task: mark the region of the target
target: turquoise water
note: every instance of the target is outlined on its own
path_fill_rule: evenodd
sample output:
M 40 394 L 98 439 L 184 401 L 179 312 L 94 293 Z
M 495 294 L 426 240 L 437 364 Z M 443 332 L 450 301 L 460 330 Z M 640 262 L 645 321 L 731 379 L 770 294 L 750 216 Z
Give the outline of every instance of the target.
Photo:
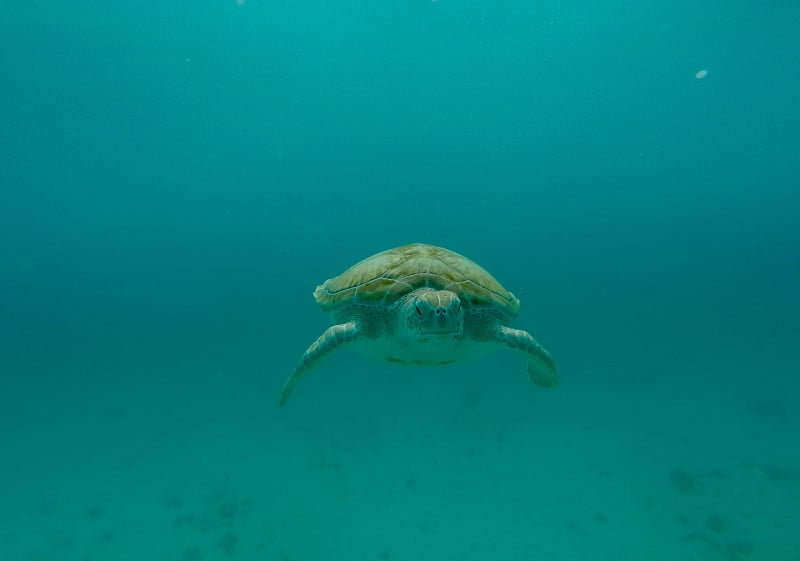
M 799 7 L 787 2 L 474 2 L 300 2 L 274 1 L 49 3 L 11 0 L 0 11 L 0 561 L 329 561 L 542 561 L 798 561 L 800 516 L 799 285 L 800 83 Z M 370 254 L 415 240 L 446 246 L 481 263 L 523 301 L 517 326 L 529 330 L 554 354 L 562 384 L 548 391 L 527 381 L 523 356 L 505 351 L 467 364 L 428 369 L 379 363 L 342 348 L 303 380 L 284 409 L 276 406 L 281 386 L 303 351 L 329 324 L 310 296 L 316 285 Z

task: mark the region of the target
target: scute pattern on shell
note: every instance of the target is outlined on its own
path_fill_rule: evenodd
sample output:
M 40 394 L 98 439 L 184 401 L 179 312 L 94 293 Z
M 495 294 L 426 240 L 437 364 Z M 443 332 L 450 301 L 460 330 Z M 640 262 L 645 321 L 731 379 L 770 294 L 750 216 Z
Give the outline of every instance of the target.
M 318 286 L 314 294 L 317 301 L 323 308 L 329 309 L 353 305 L 389 305 L 414 289 L 425 287 L 456 292 L 466 307 L 496 307 L 500 312 L 514 318 L 519 313 L 519 300 L 482 267 L 460 254 L 438 247 L 425 244 L 411 244 L 382 252 L 359 262 L 340 275 Z

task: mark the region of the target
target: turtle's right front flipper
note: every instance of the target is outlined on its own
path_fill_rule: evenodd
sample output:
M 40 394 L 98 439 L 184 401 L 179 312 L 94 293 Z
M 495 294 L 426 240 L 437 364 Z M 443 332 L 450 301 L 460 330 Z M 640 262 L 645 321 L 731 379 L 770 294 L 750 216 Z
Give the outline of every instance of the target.
M 297 382 L 311 370 L 321 359 L 340 346 L 353 340 L 360 334 L 360 329 L 357 323 L 352 322 L 334 325 L 325 330 L 321 336 L 306 350 L 291 375 L 286 382 L 281 392 L 280 406 L 284 405 Z

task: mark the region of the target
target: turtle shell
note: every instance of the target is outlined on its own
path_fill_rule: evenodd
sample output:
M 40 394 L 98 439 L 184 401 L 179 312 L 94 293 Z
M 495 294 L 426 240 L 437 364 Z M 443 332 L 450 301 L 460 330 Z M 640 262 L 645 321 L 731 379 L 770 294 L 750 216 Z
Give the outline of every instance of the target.
M 382 252 L 365 259 L 351 267 L 342 274 L 318 286 L 314 293 L 315 299 L 325 311 L 352 305 L 388 306 L 413 290 L 423 287 L 456 292 L 466 309 L 481 307 L 494 307 L 501 313 L 514 319 L 519 311 L 519 300 L 482 267 L 464 256 L 444 248 L 423 244 L 411 244 Z

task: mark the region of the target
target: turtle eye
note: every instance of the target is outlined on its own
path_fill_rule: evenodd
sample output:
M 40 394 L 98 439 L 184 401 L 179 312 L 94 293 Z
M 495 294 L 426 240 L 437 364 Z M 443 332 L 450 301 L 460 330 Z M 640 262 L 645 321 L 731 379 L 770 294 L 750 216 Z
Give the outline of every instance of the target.
M 422 316 L 422 313 L 419 307 L 420 306 L 415 306 L 416 313 L 421 316 Z

